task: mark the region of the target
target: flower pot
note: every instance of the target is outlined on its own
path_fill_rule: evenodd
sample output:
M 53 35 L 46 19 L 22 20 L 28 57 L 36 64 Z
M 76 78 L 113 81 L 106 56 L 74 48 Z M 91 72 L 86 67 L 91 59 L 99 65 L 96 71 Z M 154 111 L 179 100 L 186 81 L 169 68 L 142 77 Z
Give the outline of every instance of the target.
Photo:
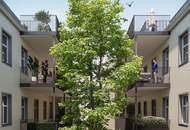
M 32 82 L 36 82 L 37 81 L 37 77 L 36 76 L 32 76 Z

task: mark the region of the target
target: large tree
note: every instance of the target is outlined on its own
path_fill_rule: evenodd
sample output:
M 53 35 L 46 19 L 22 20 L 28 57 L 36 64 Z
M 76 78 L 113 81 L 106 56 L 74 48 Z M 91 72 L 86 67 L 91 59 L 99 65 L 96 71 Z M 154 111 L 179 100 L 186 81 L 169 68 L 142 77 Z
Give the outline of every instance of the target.
M 61 103 L 60 106 L 66 107 L 67 113 L 63 116 L 62 121 L 67 122 L 72 121 L 71 127 L 64 128 L 67 130 L 82 130 L 86 129 L 91 130 L 106 130 L 106 125 L 109 119 L 115 117 L 122 112 L 123 108 L 127 105 L 126 88 L 133 84 L 137 79 L 138 81 L 141 65 L 141 58 L 134 55 L 133 49 L 133 41 L 128 38 L 126 31 L 122 29 L 121 24 L 122 26 L 123 18 L 119 15 L 124 9 L 119 0 L 68 0 L 69 6 L 69 11 L 67 15 L 67 21 L 63 23 L 60 29 L 60 42 L 51 48 L 51 54 L 56 58 L 57 72 L 59 76 L 57 81 L 58 85 L 62 87 L 66 94 L 72 96 L 69 101 Z

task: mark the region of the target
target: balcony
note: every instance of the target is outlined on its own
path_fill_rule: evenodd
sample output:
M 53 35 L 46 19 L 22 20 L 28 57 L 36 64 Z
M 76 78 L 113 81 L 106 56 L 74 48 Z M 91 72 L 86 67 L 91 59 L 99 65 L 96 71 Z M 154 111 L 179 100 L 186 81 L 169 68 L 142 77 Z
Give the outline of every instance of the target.
M 141 72 L 141 76 L 139 77 L 141 77 L 139 81 L 137 82 L 142 83 L 146 83 L 157 84 L 161 84 L 170 83 L 170 79 L 169 75 L 170 77 L 169 72 L 169 68 L 165 67 L 158 67 L 158 71 L 156 73 L 150 72 Z
M 164 32 L 170 21 L 170 15 L 135 15 L 133 18 L 128 30 L 128 34 L 130 38 L 134 38 L 134 36 L 138 34 L 153 33 L 158 32 L 156 33 L 163 32 Z
M 141 75 L 139 80 L 133 85 L 129 87 L 127 91 L 127 95 L 133 97 L 137 94 L 139 95 L 143 95 L 147 93 L 156 91 L 167 90 L 169 87 L 170 89 L 170 68 L 160 67 L 159 67 L 157 72 L 155 73 L 148 71 L 150 72 L 141 72 Z
M 24 67 L 26 68 L 21 68 L 20 81 L 20 87 L 53 87 L 54 85 L 54 83 L 56 79 L 55 69 L 49 67 L 47 72 L 42 72 L 42 68 L 38 69 L 37 74 L 34 75 L 36 76 L 33 76 L 32 71 L 27 68 L 29 67 Z
M 21 15 L 20 18 L 21 23 L 28 32 L 38 32 L 47 33 L 49 32 L 56 33 L 57 35 L 59 23 L 58 19 L 56 15 L 50 15 L 50 21 L 48 23 L 44 23 L 40 21 L 35 18 L 35 15 Z

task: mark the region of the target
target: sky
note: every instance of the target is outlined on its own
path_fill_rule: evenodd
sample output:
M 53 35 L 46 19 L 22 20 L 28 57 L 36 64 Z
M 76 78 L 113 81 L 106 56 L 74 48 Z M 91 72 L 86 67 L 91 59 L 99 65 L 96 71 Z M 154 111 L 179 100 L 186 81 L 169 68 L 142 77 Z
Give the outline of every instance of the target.
M 132 0 L 121 0 L 122 4 L 126 7 L 124 12 L 121 15 L 126 18 L 130 20 L 124 24 L 123 23 L 123 28 L 125 28 L 127 29 L 130 23 L 133 16 L 134 15 L 148 15 L 150 11 L 151 7 L 152 8 L 155 10 L 155 14 L 158 15 L 171 15 L 171 19 L 180 8 L 184 3 L 187 0 L 135 0 L 133 6 L 129 8 L 126 4 L 128 2 L 129 4 Z M 59 21 L 63 22 L 66 18 L 66 14 L 68 10 L 68 7 L 67 0 L 4 0 L 18 17 L 21 15 L 31 15 L 38 11 L 43 9 L 50 12 L 50 14 L 54 14 L 58 16 L 59 20 Z

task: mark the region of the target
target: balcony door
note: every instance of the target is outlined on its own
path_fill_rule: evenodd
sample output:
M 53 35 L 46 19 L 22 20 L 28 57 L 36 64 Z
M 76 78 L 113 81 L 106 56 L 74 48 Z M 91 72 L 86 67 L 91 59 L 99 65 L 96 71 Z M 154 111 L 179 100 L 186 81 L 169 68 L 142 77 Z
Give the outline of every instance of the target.
M 35 99 L 34 102 L 34 121 L 38 121 L 39 119 L 39 100 Z

